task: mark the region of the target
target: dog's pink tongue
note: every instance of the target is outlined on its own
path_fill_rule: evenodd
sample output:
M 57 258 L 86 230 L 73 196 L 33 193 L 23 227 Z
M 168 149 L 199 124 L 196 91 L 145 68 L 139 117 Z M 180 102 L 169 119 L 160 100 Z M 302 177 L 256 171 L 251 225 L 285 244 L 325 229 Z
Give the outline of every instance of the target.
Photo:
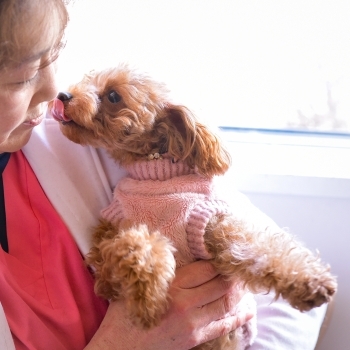
M 49 105 L 49 109 L 48 110 L 52 117 L 58 121 L 62 121 L 67 122 L 72 120 L 64 114 L 64 105 L 62 101 L 56 98 L 57 99 L 52 100 Z

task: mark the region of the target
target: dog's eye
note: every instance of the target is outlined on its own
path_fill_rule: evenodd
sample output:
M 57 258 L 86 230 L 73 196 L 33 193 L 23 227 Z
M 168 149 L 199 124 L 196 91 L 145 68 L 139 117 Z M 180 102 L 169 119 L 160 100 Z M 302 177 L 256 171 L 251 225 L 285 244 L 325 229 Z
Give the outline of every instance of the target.
M 121 101 L 121 96 L 115 91 L 113 90 L 109 92 L 107 96 L 108 100 L 112 103 L 119 103 L 117 102 Z

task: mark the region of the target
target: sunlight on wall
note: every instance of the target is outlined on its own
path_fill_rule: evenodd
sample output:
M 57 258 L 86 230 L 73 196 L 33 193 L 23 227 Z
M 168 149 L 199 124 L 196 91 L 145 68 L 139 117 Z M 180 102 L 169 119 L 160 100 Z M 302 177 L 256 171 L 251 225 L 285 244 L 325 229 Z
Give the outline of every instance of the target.
M 329 130 L 350 130 L 350 19 L 350 2 L 346 0 L 301 1 L 277 0 L 252 1 L 212 0 L 98 0 L 76 0 L 71 7 L 71 23 L 67 34 L 68 42 L 60 60 L 59 81 L 61 89 L 81 78 L 84 73 L 92 69 L 99 69 L 125 62 L 165 82 L 170 89 L 175 100 L 185 104 L 211 123 L 247 127 L 283 128 L 288 127 L 305 127 Z

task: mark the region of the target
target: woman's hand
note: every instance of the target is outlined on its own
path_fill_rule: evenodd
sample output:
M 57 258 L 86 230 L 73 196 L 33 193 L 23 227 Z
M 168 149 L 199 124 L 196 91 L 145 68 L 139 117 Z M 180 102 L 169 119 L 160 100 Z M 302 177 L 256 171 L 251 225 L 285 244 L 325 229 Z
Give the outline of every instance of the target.
M 235 313 L 235 307 L 245 292 L 233 283 L 225 281 L 214 269 L 209 261 L 199 261 L 178 269 L 173 283 L 169 291 L 171 298 L 169 309 L 158 326 L 146 331 L 134 326 L 127 315 L 123 300 L 111 303 L 102 324 L 85 350 L 98 349 L 118 349 L 129 350 L 134 349 L 151 350 L 173 350 L 186 350 L 212 339 L 228 333 L 247 322 L 253 315 L 247 314 Z

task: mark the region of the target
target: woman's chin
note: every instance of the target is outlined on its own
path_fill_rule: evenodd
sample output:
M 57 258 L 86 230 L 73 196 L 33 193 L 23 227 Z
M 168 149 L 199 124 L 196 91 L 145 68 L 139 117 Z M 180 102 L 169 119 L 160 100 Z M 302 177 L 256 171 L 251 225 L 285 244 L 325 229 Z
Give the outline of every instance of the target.
M 28 142 L 31 136 L 32 132 L 33 129 L 29 129 L 24 131 L 22 131 L 18 136 L 17 133 L 13 133 L 3 140 L 0 140 L 0 153 L 9 152 L 15 152 L 19 150 L 25 146 Z

